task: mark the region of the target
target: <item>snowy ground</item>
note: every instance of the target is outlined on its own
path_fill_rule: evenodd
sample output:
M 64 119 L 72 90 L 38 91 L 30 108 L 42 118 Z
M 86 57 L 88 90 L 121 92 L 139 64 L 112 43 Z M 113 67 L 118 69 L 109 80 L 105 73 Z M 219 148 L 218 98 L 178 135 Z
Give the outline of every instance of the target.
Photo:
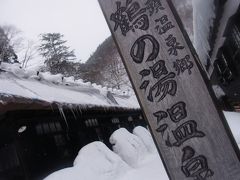
M 86 146 L 81 149 L 73 164 L 73 167 L 67 168 L 56 172 L 48 176 L 45 180 L 115 180 L 169 180 L 157 152 L 150 134 L 144 127 L 136 127 L 132 133 L 128 132 L 126 129 L 122 128 L 114 132 L 110 138 L 110 141 L 113 146 L 113 151 L 109 150 L 102 142 L 94 142 Z M 237 142 L 240 146 L 240 113 L 228 112 L 224 112 L 231 129 Z

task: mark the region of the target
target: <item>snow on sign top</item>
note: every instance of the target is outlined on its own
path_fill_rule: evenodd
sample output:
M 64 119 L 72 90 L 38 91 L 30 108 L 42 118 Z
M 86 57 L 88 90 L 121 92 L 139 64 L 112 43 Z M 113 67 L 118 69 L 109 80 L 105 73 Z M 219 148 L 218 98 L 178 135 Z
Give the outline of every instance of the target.
M 41 73 L 31 72 L 20 69 L 18 64 L 12 64 L 2 63 L 0 68 L 6 72 L 0 72 L 0 96 L 4 98 L 0 102 L 0 104 L 8 104 L 7 100 L 12 97 L 24 98 L 25 99 L 37 100 L 49 103 L 55 103 L 65 105 L 79 105 L 82 107 L 103 107 L 108 108 L 112 107 L 119 108 L 136 109 L 140 109 L 137 101 L 135 95 L 129 96 L 125 96 L 114 94 L 112 94 L 112 98 L 116 97 L 116 101 L 114 101 L 107 96 L 108 92 L 106 88 L 95 87 L 89 82 L 85 83 L 80 80 L 75 81 L 71 78 L 63 78 L 63 76 L 59 74 L 57 75 L 52 75 L 49 73 Z

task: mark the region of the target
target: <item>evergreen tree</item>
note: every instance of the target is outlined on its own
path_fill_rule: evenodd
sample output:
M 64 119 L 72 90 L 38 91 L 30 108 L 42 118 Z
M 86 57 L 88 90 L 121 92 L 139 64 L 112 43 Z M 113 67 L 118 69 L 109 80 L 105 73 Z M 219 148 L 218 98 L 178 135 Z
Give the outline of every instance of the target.
M 67 41 L 66 40 L 62 40 L 63 36 L 62 34 L 58 33 L 45 33 L 47 34 L 42 34 L 40 35 L 41 39 L 41 43 L 42 42 L 39 48 L 40 53 L 45 59 L 45 63 L 51 72 L 55 74 L 58 73 L 62 73 L 58 71 L 62 71 L 61 70 L 57 68 L 60 67 L 62 63 L 65 63 L 65 61 L 73 60 L 77 59 L 75 57 L 74 50 L 70 50 L 70 47 L 69 47 L 65 45 Z
M 0 27 L 0 62 L 4 62 L 11 63 L 18 62 L 17 60 L 18 58 L 13 48 L 10 43 L 10 40 L 7 35 L 3 27 Z

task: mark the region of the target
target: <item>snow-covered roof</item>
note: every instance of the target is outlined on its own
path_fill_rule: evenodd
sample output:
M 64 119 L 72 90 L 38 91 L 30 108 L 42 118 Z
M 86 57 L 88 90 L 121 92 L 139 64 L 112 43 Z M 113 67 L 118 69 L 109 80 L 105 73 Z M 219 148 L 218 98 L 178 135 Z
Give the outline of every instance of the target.
M 224 33 L 227 27 L 228 21 L 237 11 L 238 8 L 240 4 L 240 1 L 238 0 L 227 0 L 224 6 L 224 11 L 221 18 L 218 30 L 218 32 L 215 44 L 214 45 L 212 56 L 213 57 L 211 57 L 213 61 L 215 60 L 219 49 L 224 43 L 225 40 Z
M 128 109 L 138 109 L 140 108 L 135 95 L 133 93 L 129 95 L 122 95 L 123 93 L 118 91 L 99 86 L 95 84 L 91 84 L 90 82 L 85 83 L 81 80 L 75 80 L 71 77 L 67 78 L 63 78 L 63 76 L 59 74 L 57 75 L 52 75 L 49 73 L 39 73 L 32 71 L 27 71 L 20 68 L 18 64 L 12 64 L 2 63 L 0 67 L 3 71 L 0 74 L 0 98 L 0 107 L 5 105 L 9 103 L 10 100 L 13 104 L 15 101 L 23 101 L 20 103 L 29 102 L 44 102 L 45 106 L 47 104 L 51 107 L 51 104 L 66 105 L 74 105 L 86 108 L 87 107 L 121 108 Z M 109 94 L 111 94 L 111 98 L 109 98 Z
M 207 65 L 207 59 L 209 58 L 209 54 L 208 54 L 210 50 L 209 37 L 211 29 L 213 26 L 213 24 L 215 16 L 215 11 L 214 0 L 194 0 L 192 1 L 193 5 L 193 19 L 194 39 L 194 43 L 193 43 L 200 60 L 203 66 Z
M 218 28 L 216 32 L 216 37 L 215 42 L 211 48 L 210 45 L 210 40 L 209 38 L 211 35 L 214 24 L 214 21 L 216 17 L 216 9 L 215 5 L 214 0 L 194 0 L 192 1 L 193 5 L 193 17 L 194 39 L 194 46 L 203 65 L 207 65 L 207 58 L 211 59 L 211 63 L 208 71 L 209 75 L 211 75 L 214 67 L 213 68 L 213 63 L 216 59 L 217 54 L 219 49 L 223 44 L 225 40 L 224 33 L 228 23 L 228 21 L 236 12 L 239 6 L 240 2 L 239 0 L 228 0 L 223 6 L 223 10 L 219 13 L 221 13 L 221 17 L 218 23 Z M 209 53 L 211 49 L 212 53 L 210 58 Z

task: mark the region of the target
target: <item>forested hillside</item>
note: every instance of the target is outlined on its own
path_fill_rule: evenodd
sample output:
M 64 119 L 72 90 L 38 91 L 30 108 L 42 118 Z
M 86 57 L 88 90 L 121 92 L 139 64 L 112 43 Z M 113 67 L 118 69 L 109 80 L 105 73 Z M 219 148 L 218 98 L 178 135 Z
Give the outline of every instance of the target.
M 82 65 L 79 72 L 80 72 L 79 76 L 85 80 L 103 85 L 110 87 L 121 89 L 122 88 L 126 89 L 126 87 L 130 87 L 130 83 L 123 65 L 119 54 L 112 38 L 113 37 L 109 37 L 103 42 L 91 56 L 86 63 Z M 173 0 L 174 3 L 178 12 L 191 39 L 192 39 L 193 35 L 192 18 L 192 5 L 191 0 Z

